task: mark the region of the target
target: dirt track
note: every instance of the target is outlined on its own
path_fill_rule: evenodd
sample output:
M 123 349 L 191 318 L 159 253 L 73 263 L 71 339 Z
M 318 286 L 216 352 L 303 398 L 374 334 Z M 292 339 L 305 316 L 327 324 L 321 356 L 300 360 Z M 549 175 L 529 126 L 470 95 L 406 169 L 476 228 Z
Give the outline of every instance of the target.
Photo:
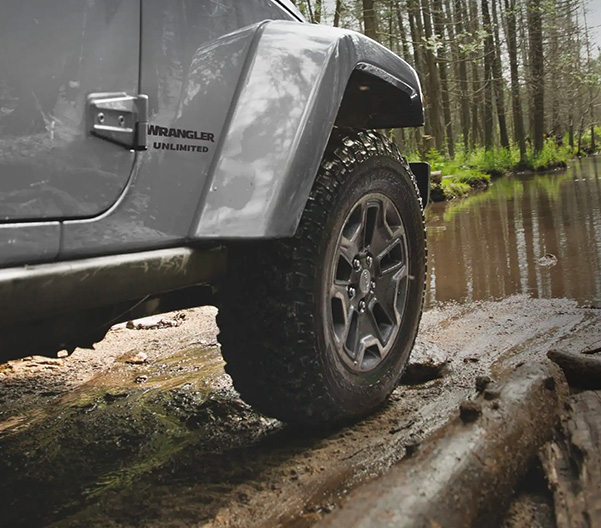
M 338 432 L 311 432 L 293 429 L 259 415 L 238 399 L 224 370 L 217 344 L 214 308 L 188 310 L 181 326 L 151 330 L 113 329 L 95 351 L 78 350 L 66 359 L 19 361 L 0 367 L 0 526 L 41 526 L 54 523 L 58 526 L 310 526 L 338 505 L 345 491 L 382 472 L 405 455 L 406 447 L 420 442 L 455 414 L 460 402 L 475 391 L 475 378 L 480 375 L 496 376 L 501 369 L 511 368 L 519 363 L 543 358 L 549 347 L 565 347 L 580 350 L 597 346 L 601 341 L 601 312 L 563 300 L 536 300 L 521 295 L 501 301 L 448 306 L 428 311 L 424 316 L 415 356 L 441 356 L 449 362 L 443 377 L 425 383 L 397 388 L 389 404 L 372 418 Z M 128 364 L 140 351 L 148 355 L 145 364 Z

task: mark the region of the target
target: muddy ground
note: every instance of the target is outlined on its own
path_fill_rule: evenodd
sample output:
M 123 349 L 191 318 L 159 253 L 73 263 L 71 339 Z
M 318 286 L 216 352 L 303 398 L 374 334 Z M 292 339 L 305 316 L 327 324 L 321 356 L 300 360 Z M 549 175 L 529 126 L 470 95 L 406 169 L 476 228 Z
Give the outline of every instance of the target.
M 498 376 L 500 371 L 524 362 L 542 360 L 550 347 L 582 350 L 599 346 L 601 339 L 601 310 L 565 300 L 540 300 L 518 295 L 501 301 L 444 306 L 425 312 L 415 353 L 416 362 L 425 357 L 447 364 L 439 378 L 398 388 L 382 411 L 354 426 L 338 431 L 308 431 L 291 428 L 256 413 L 239 399 L 225 373 L 218 347 L 214 308 L 206 307 L 166 316 L 167 325 L 148 329 L 114 328 L 95 351 L 77 350 L 69 358 L 37 358 L 0 365 L 0 526 L 111 526 L 309 527 L 340 505 L 346 491 L 383 472 L 457 413 L 459 403 L 474 393 L 477 376 Z M 540 485 L 529 490 L 527 481 L 525 491 L 536 506 L 531 515 L 542 515 L 547 499 L 538 496 Z M 530 510 L 517 504 L 513 527 Z

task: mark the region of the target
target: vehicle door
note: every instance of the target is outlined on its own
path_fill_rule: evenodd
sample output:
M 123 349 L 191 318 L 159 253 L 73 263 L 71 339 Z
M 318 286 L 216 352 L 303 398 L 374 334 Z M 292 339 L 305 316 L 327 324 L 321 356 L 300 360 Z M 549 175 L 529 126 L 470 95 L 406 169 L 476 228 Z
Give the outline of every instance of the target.
M 22 226 L 30 232 L 28 249 L 17 253 L 36 257 L 36 227 L 47 237 L 58 237 L 59 230 L 48 230 L 48 226 L 65 219 L 94 217 L 109 209 L 124 191 L 131 173 L 135 157 L 134 130 L 138 109 L 140 0 L 3 0 L 0 9 L 0 236 L 7 224 L 35 222 L 37 226 Z

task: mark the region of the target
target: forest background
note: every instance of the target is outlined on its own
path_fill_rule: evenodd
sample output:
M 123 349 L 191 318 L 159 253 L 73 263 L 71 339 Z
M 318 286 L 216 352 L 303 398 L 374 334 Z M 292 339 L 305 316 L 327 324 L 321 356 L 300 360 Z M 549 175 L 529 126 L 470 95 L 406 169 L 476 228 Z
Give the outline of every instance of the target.
M 294 0 L 309 21 L 357 30 L 385 45 L 411 63 L 419 73 L 425 98 L 426 125 L 418 130 L 402 129 L 391 132 L 402 151 L 409 159 L 429 161 L 437 176 L 432 193 L 434 199 L 448 199 L 467 193 L 470 189 L 487 186 L 491 178 L 510 172 L 529 170 L 542 171 L 565 166 L 569 158 L 595 153 L 601 143 L 601 128 L 599 124 L 599 101 L 601 93 L 600 1 L 572 0 Z

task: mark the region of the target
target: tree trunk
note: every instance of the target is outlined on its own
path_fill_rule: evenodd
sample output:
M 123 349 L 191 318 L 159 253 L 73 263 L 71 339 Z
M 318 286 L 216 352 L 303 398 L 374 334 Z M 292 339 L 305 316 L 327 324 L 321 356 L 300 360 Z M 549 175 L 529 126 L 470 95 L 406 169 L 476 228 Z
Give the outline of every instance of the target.
M 322 8 L 322 0 L 315 0 L 315 5 L 314 16 L 315 16 L 314 20 L 317 24 L 321 22 Z
M 502 73 L 501 48 L 499 36 L 499 25 L 496 4 L 496 0 L 492 0 L 492 4 L 493 22 L 492 29 L 494 45 L 494 52 L 492 68 L 493 78 L 493 87 L 495 96 L 495 100 L 499 125 L 500 142 L 502 147 L 506 148 L 510 147 L 507 127 L 505 109 L 505 85 Z
M 421 22 L 419 0 L 407 0 L 407 7 L 409 24 L 414 54 L 414 62 L 417 70 L 420 74 L 422 82 L 422 87 L 427 93 L 427 80 L 429 75 L 426 65 L 425 53 L 422 44 L 423 30 Z M 429 150 L 428 139 L 432 137 L 432 121 L 428 117 L 425 121 L 425 136 L 420 138 L 421 133 L 416 127 L 415 132 L 415 140 L 422 152 Z M 426 107 L 429 113 L 429 103 L 426 95 Z
M 403 12 L 399 1 L 397 1 L 396 4 L 397 18 L 401 43 L 401 47 L 404 59 L 408 60 L 410 55 L 407 36 L 404 24 L 403 17 Z
M 550 350 L 547 355 L 554 362 L 563 370 L 569 385 L 583 389 L 601 389 L 601 351 L 598 349 L 590 353 L 576 353 L 567 351 L 555 350 Z
M 560 112 L 560 99 L 563 94 L 560 89 L 561 79 L 560 81 L 561 67 L 557 67 L 560 58 L 559 47 L 559 38 L 558 31 L 559 17 L 557 12 L 554 12 L 554 19 L 550 25 L 549 31 L 550 35 L 549 39 L 550 45 L 549 55 L 551 59 L 548 63 L 553 71 L 551 73 L 547 72 L 548 78 L 550 79 L 551 97 L 551 126 L 550 135 L 560 138 L 562 134 Z
M 314 14 L 313 9 L 311 4 L 311 0 L 306 0 L 307 9 L 309 17 L 309 19 L 311 22 L 315 22 Z
M 483 114 L 482 87 L 480 81 L 479 70 L 480 66 L 477 52 L 472 52 L 471 57 L 472 91 L 471 97 L 472 105 L 472 117 L 471 121 L 472 125 L 471 143 L 471 147 L 475 148 L 478 143 L 482 138 L 481 117 Z M 469 30 L 473 35 L 477 35 L 480 31 L 480 27 L 478 19 L 477 0 L 468 0 L 469 4 Z
M 541 452 L 540 457 L 550 488 L 553 492 L 553 498 L 557 528 L 583 528 L 601 526 L 601 450 L 599 446 L 601 435 L 601 391 L 586 391 L 570 397 L 566 405 L 567 414 L 562 420 L 561 431 L 553 441 L 545 445 Z
M 436 149 L 440 152 L 444 152 L 445 148 L 444 137 L 444 128 L 442 120 L 441 87 L 439 74 L 433 50 L 426 46 L 424 53 L 426 58 L 428 73 L 428 88 L 426 98 L 429 107 L 428 118 L 431 122 L 435 145 Z M 424 36 L 427 42 L 433 38 L 433 33 L 429 0 L 421 0 L 421 12 L 423 19 Z
M 460 100 L 460 119 L 463 137 L 464 148 L 467 150 L 469 146 L 470 132 L 470 114 L 468 90 L 468 79 L 465 53 L 460 50 L 456 58 L 458 72 L 457 77 L 459 86 Z M 463 8 L 462 0 L 454 0 L 454 19 L 457 34 L 463 41 L 464 35 L 465 12 Z M 456 38 L 452 40 L 456 43 Z
M 516 0 L 504 0 L 507 38 L 508 53 L 510 65 L 512 110 L 513 118 L 515 139 L 518 143 L 520 154 L 520 163 L 524 165 L 526 158 L 526 146 L 520 94 L 519 79 L 517 48 L 517 37 L 515 12 L 516 6 Z
M 376 13 L 374 7 L 374 0 L 362 0 L 363 6 L 364 32 L 365 35 L 375 40 L 378 40 L 378 31 Z
M 480 396 L 480 400 L 465 402 L 460 408 L 461 418 L 456 418 L 420 446 L 416 453 L 406 457 L 383 476 L 350 493 L 344 505 L 318 525 L 323 528 L 374 527 L 418 528 L 433 527 L 455 528 L 496 526 L 519 480 L 527 471 L 540 448 L 551 438 L 567 388 L 557 369 L 547 363 L 519 367 L 508 378 L 501 390 L 496 392 L 496 405 Z
M 532 89 L 532 106 L 533 140 L 534 150 L 538 152 L 542 151 L 544 140 L 544 67 L 542 23 L 542 0 L 528 0 L 528 30 L 530 46 L 530 62 Z
M 342 5 L 342 0 L 336 0 L 334 17 L 333 26 L 335 27 L 339 27 L 340 19 L 341 14 L 343 6 Z
M 590 123 L 591 139 L 590 152 L 594 153 L 596 149 L 595 142 L 595 133 L 594 126 L 595 122 L 594 109 L 594 89 L 592 83 L 589 86 L 589 101 Z M 591 45 L 588 28 L 586 10 L 584 7 L 583 11 L 585 32 L 587 55 L 587 66 L 590 72 L 593 67 L 591 56 Z
M 493 148 L 493 132 L 494 128 L 493 119 L 492 90 L 492 85 L 493 67 L 492 67 L 494 51 L 490 17 L 488 4 L 488 0 L 482 0 L 482 25 L 483 29 L 486 33 L 484 40 L 484 114 L 484 146 L 487 150 Z
M 444 31 L 444 24 L 442 0 L 432 0 L 434 31 L 440 46 L 437 53 L 438 61 L 438 70 L 440 78 L 441 90 L 441 97 L 446 141 L 448 155 L 453 159 L 455 155 L 454 148 L 454 137 L 453 132 L 448 80 L 447 71 L 447 55 Z

